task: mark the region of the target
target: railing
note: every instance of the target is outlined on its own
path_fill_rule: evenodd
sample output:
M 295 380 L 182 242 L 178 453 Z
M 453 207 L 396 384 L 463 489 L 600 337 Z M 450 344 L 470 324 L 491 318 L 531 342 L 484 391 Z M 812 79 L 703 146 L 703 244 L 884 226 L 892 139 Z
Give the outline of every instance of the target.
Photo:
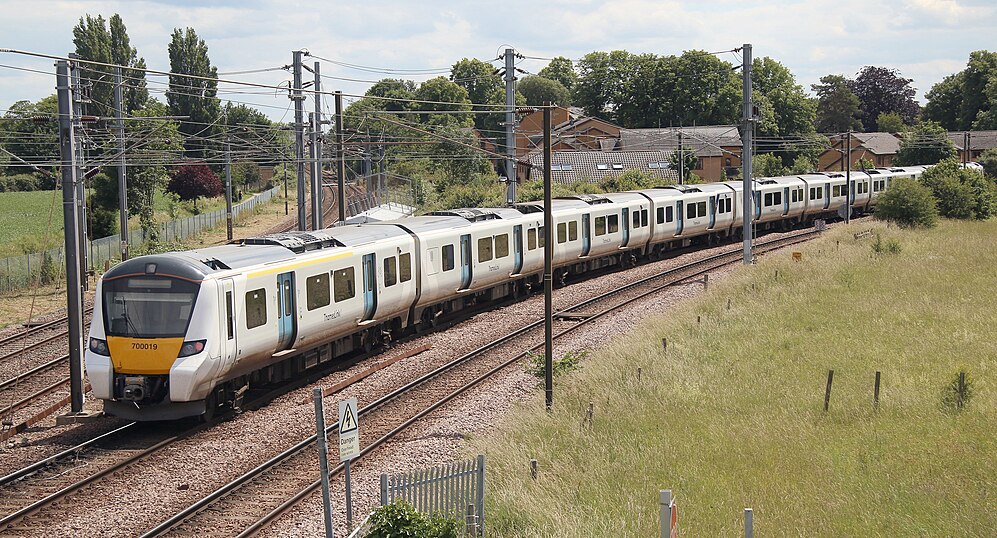
M 382 474 L 380 480 L 380 504 L 384 506 L 400 499 L 411 503 L 417 511 L 429 514 L 442 514 L 448 517 L 466 521 L 468 528 L 473 528 L 474 536 L 482 536 L 484 527 L 484 493 L 485 459 L 483 454 L 474 459 L 392 475 Z
M 64 247 L 60 246 L 45 251 L 0 259 L 0 291 L 6 292 L 57 281 L 65 277 Z M 158 226 L 158 233 L 160 240 L 166 242 L 180 240 L 224 224 L 226 220 L 225 208 L 164 223 Z M 101 268 L 106 261 L 120 259 L 120 234 L 110 236 L 88 241 L 84 247 L 87 251 L 90 268 Z M 275 187 L 255 195 L 246 201 L 233 205 L 233 218 L 237 217 L 246 211 L 251 211 L 261 204 L 268 203 L 279 190 Z M 130 249 L 143 245 L 148 241 L 148 234 L 142 229 L 130 228 L 128 236 L 128 244 Z

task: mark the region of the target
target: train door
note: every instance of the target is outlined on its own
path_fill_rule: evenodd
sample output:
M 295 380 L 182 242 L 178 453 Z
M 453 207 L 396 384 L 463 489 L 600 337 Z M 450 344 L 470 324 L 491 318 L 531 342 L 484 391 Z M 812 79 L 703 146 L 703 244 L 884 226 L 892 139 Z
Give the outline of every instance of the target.
M 221 280 L 220 304 L 224 304 L 223 308 L 225 315 L 221 320 L 221 355 L 223 360 L 226 365 L 231 365 L 238 359 L 238 341 L 236 331 L 236 321 L 237 317 L 235 309 L 236 304 L 234 294 L 234 282 L 232 278 L 226 278 Z
M 522 225 L 515 225 L 513 231 L 514 264 L 514 269 L 512 274 L 518 274 L 522 271 L 523 263 L 523 242 Z
M 754 208 L 754 220 L 759 220 L 761 216 L 761 203 L 762 199 L 760 191 L 752 191 L 753 202 Z
M 676 236 L 682 235 L 684 228 L 684 214 L 683 209 L 684 209 L 682 201 L 678 201 L 675 206 L 676 214 Z
M 361 321 L 365 321 L 373 319 L 377 309 L 376 262 L 376 255 L 372 253 L 363 256 L 362 261 L 363 285 L 363 291 L 364 313 Z
M 709 214 L 710 218 L 709 223 L 709 229 L 713 229 L 715 227 L 716 221 L 717 199 L 719 198 L 716 196 L 711 196 L 709 200 Z
M 622 208 L 622 221 L 621 225 L 622 233 L 622 239 L 621 246 L 625 247 L 628 245 L 630 237 L 630 224 L 629 220 L 630 216 L 629 212 L 629 208 Z
M 277 307 L 278 341 L 277 351 L 290 349 L 294 342 L 296 334 L 296 314 L 293 272 L 277 274 Z
M 783 214 L 784 216 L 788 215 L 790 208 L 790 187 L 784 187 L 783 194 Z
M 460 247 L 461 275 L 462 279 L 461 284 L 461 289 L 467 289 L 471 286 L 472 278 L 472 269 L 471 262 L 472 258 L 471 245 L 471 238 L 470 234 L 466 234 L 460 236 Z
M 824 184 L 824 208 L 825 210 L 829 208 L 830 204 L 831 185 L 829 182 Z
M 582 256 L 588 256 L 591 247 L 590 226 L 590 214 L 583 214 L 582 217 Z
M 848 205 L 854 204 L 856 193 L 856 181 L 849 181 L 848 198 Z

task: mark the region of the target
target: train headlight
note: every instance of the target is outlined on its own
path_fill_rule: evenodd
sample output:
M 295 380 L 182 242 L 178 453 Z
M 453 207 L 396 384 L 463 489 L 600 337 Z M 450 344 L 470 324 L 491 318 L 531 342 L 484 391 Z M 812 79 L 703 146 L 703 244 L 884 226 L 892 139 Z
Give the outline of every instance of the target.
M 109 352 L 106 340 L 99 339 L 90 337 L 89 342 L 89 348 L 91 352 L 104 356 L 109 356 Z
M 194 355 L 204 350 L 205 346 L 206 340 L 200 340 L 196 341 L 192 341 L 184 342 L 177 357 L 179 358 L 187 357 Z

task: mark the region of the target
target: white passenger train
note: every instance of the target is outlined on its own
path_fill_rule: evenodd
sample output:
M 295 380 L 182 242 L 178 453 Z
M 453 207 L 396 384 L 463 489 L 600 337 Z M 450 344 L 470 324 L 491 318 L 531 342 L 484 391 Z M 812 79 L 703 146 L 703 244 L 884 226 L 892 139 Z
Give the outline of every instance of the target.
M 98 286 L 85 361 L 93 393 L 110 414 L 137 420 L 164 420 L 212 413 L 217 406 L 239 401 L 246 388 L 296 377 L 309 368 L 416 330 L 430 327 L 459 311 L 521 296 L 542 282 L 544 235 L 542 202 L 527 202 L 508 208 L 454 210 L 400 220 L 273 235 L 245 240 L 240 244 L 139 257 L 119 264 L 104 275 Z M 626 266 L 675 248 L 739 235 L 742 221 L 742 182 L 728 182 L 668 187 L 557 199 L 552 202 L 555 271 L 558 279 L 615 264 Z M 846 205 L 859 213 L 868 211 L 895 177 L 919 177 L 924 166 L 852 172 L 850 184 L 840 172 L 760 179 L 754 183 L 754 221 L 760 229 L 806 224 L 835 214 Z

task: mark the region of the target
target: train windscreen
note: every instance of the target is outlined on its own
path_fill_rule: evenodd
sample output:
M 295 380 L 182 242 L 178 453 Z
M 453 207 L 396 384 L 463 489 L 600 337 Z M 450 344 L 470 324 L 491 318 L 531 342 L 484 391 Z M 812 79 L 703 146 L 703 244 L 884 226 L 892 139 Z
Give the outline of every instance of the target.
M 186 333 L 199 287 L 199 283 L 167 277 L 152 276 L 125 277 L 103 282 L 103 310 L 106 335 L 136 338 L 181 337 Z

